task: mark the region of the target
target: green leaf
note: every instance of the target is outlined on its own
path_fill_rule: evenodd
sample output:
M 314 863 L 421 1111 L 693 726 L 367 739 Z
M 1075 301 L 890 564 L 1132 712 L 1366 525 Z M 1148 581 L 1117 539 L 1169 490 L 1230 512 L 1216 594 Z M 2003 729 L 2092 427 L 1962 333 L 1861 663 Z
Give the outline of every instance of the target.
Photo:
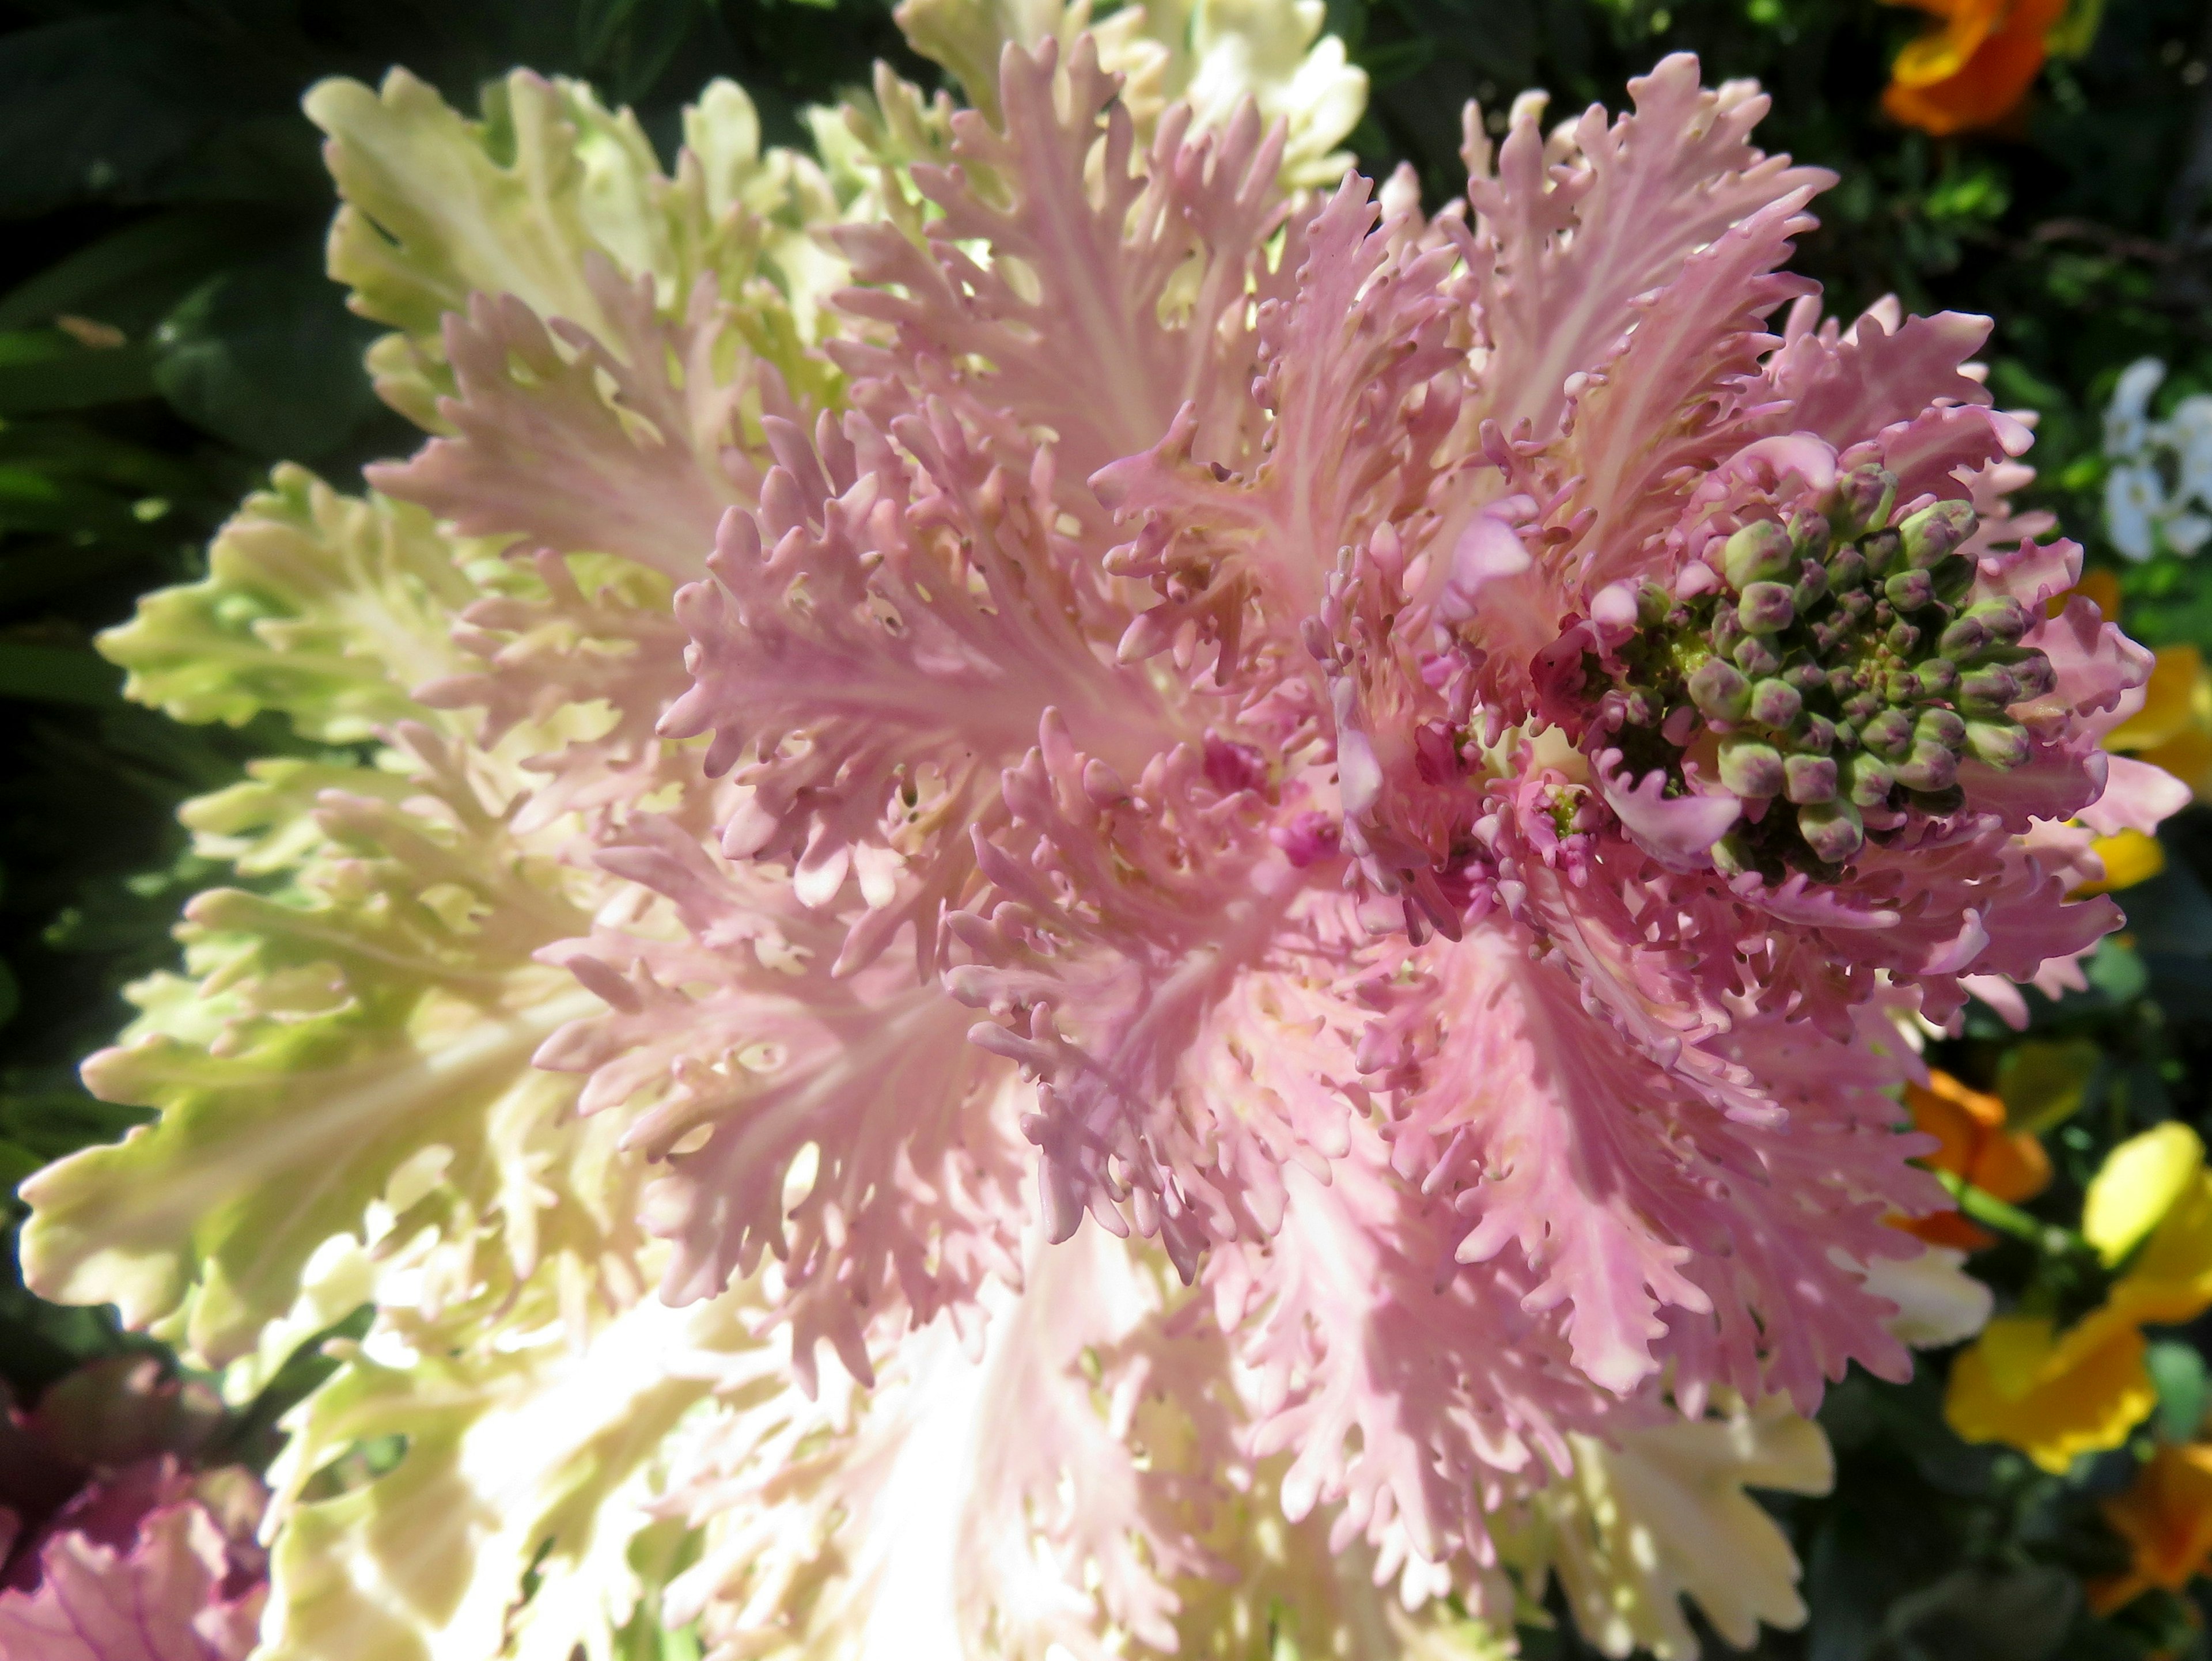
M 2212 1377 L 2209 1377 L 2205 1359 L 2192 1344 L 2166 1339 L 2150 1345 L 2145 1363 L 2158 1391 L 2159 1402 L 2154 1422 L 2160 1439 L 2170 1444 L 2185 1444 L 2194 1440 L 2203 1423 L 2208 1407 L 2212 1405 Z
M 132 222 L 71 252 L 9 292 L 0 301 L 0 330 L 21 330 L 49 324 L 57 314 L 84 315 L 137 334 L 149 328 L 209 270 L 238 261 L 240 252 L 270 233 L 269 216 L 220 209 L 173 209 Z
M 88 648 L 70 648 L 9 642 L 0 643 L 0 698 L 99 706 L 116 702 L 121 688 L 112 668 Z
M 152 352 L 143 342 L 101 349 L 81 346 L 57 330 L 0 334 L 0 417 L 82 409 L 151 397 L 155 391 Z
M 361 367 L 362 355 L 378 331 L 346 312 L 340 294 L 324 277 L 312 248 L 298 247 L 223 271 L 193 290 L 161 324 L 156 334 L 153 380 L 173 409 L 197 426 L 258 456 L 314 458 L 330 452 L 378 410 L 375 397 Z

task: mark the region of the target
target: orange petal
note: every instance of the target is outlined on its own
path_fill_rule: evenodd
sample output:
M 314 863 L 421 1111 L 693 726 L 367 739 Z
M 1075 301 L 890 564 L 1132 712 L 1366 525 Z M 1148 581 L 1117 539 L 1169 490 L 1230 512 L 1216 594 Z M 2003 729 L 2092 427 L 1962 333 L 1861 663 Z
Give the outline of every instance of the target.
M 2052 1176 L 2051 1161 L 2039 1140 L 2026 1133 L 2006 1133 L 1986 1137 L 1966 1179 L 1986 1192 L 2009 1203 L 2030 1199 L 2048 1186 Z

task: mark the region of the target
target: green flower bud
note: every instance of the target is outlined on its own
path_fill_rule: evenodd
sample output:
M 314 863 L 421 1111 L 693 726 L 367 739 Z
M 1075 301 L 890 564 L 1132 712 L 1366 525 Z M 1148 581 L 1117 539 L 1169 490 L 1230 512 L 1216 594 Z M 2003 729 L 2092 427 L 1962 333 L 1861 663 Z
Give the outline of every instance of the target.
M 2019 689 L 2019 700 L 2027 701 L 2047 696 L 2056 689 L 2056 670 L 2047 656 L 2039 651 L 2030 651 L 2017 662 L 2010 665 L 2010 673 Z
M 1860 733 L 1861 742 L 1870 752 L 1892 760 L 1901 759 L 1910 749 L 1912 740 L 1911 718 L 1902 711 L 1886 709 L 1863 724 Z
M 1972 585 L 1976 573 L 1976 563 L 1962 555 L 1952 555 L 1941 561 L 1932 568 L 1931 574 L 1938 598 L 1947 603 L 1954 603 L 1965 596 Z
M 1730 586 L 1740 592 L 1753 582 L 1771 579 L 1791 569 L 1797 556 L 1790 536 L 1782 526 L 1771 521 L 1756 521 L 1741 528 L 1729 537 L 1723 549 L 1723 571 Z
M 1908 759 L 1897 767 L 1898 781 L 1914 791 L 1940 791 L 1948 788 L 1955 780 L 1958 759 L 1956 753 L 1939 743 L 1929 741 L 1916 741 Z
M 2013 596 L 2001 596 L 1976 603 L 1966 613 L 1962 621 L 1970 620 L 1978 624 L 1991 640 L 2007 646 L 2014 643 L 2025 633 L 2032 621 L 2024 604 Z
M 1828 592 L 1828 579 L 1826 570 L 1816 561 L 1807 560 L 1801 564 L 1798 579 L 1790 590 L 1794 612 L 1802 615 L 1812 609 Z
M 1861 544 L 1867 572 L 1870 577 L 1879 578 L 1888 573 L 1902 557 L 1901 540 L 1898 532 L 1886 530 L 1869 536 Z
M 1713 845 L 1711 852 L 1715 868 L 1724 876 L 1734 876 L 1753 868 L 1753 860 L 1748 847 L 1740 834 L 1732 833 L 1722 837 Z
M 1990 642 L 1992 637 L 1986 625 L 1971 610 L 1955 620 L 1943 630 L 1937 642 L 1938 651 L 1953 660 L 1970 658 Z
M 1948 709 L 1930 708 L 1920 712 L 1914 726 L 1915 743 L 1933 743 L 1955 751 L 1965 741 L 1967 724 L 1957 714 Z
M 1755 799 L 1771 797 L 1781 793 L 1785 781 L 1784 761 L 1780 753 L 1771 745 L 1749 737 L 1737 736 L 1724 739 L 1720 746 L 1719 774 L 1723 787 L 1741 797 Z
M 1732 653 L 1735 664 L 1747 675 L 1762 676 L 1778 674 L 1782 667 L 1782 658 L 1766 639 L 1757 635 L 1748 635 L 1741 640 Z
M 1992 664 L 1971 668 L 1960 676 L 1957 690 L 1960 700 L 1969 706 L 2000 712 L 2020 700 L 2020 688 L 2010 670 L 2002 665 Z
M 1801 741 L 1804 749 L 1810 753 L 1826 755 L 1836 745 L 1838 730 L 1834 723 L 1816 712 L 1805 716 L 1805 724 Z
M 1802 695 L 1820 690 L 1826 683 L 1827 675 L 1817 663 L 1802 655 L 1792 659 L 1784 670 L 1784 678 Z
M 1742 720 L 1750 703 L 1751 684 L 1743 675 L 1718 658 L 1706 659 L 1687 679 L 1687 691 L 1698 710 L 1711 720 L 1726 722 Z
M 1736 609 L 1738 621 L 1745 630 L 1753 633 L 1771 633 L 1787 628 L 1795 620 L 1795 608 L 1790 588 L 1779 582 L 1767 580 L 1752 582 L 1745 587 Z
M 1855 469 L 1839 480 L 1830 502 L 1829 513 L 1837 535 L 1850 538 L 1885 524 L 1894 503 L 1898 482 L 1894 475 L 1877 466 L 1869 465 Z
M 1975 756 L 1988 766 L 2006 771 L 2027 762 L 2032 751 L 2027 732 L 2017 724 L 2007 721 L 1978 720 L 1966 724 L 1966 743 Z
M 1831 801 L 1802 806 L 1796 815 L 1800 831 L 1814 856 L 1828 864 L 1841 864 L 1856 855 L 1863 845 L 1864 836 L 1860 814 L 1849 802 Z
M 1915 674 L 1924 691 L 1932 695 L 1942 696 L 1949 694 L 1957 686 L 1959 672 L 1954 664 L 1946 658 L 1936 657 L 1922 660 L 1916 668 Z
M 1892 574 L 1884 580 L 1882 591 L 1886 597 L 1902 612 L 1916 611 L 1932 603 L 1936 597 L 1934 580 L 1927 571 L 1917 569 L 1907 569 Z
M 1873 807 L 1885 803 L 1897 782 L 1893 767 L 1871 754 L 1863 751 L 1849 759 L 1846 784 L 1849 798 L 1859 807 Z
M 1830 756 L 1800 755 L 1789 755 L 1784 761 L 1784 795 L 1790 803 L 1802 804 L 1827 802 L 1836 797 L 1838 771 L 1835 762 Z
M 1929 569 L 1968 539 L 1978 527 L 1978 520 L 1970 503 L 1957 500 L 1937 502 L 1905 519 L 1898 529 L 1905 558 L 1912 568 Z
M 1832 539 L 1830 521 L 1826 516 L 1817 512 L 1808 510 L 1797 513 L 1790 522 L 1790 531 L 1794 545 L 1802 555 L 1810 555 L 1816 559 L 1826 553 Z
M 1750 719 L 1763 726 L 1778 729 L 1789 728 L 1802 710 L 1802 696 L 1784 680 L 1769 678 L 1758 681 L 1753 687 L 1747 712 Z

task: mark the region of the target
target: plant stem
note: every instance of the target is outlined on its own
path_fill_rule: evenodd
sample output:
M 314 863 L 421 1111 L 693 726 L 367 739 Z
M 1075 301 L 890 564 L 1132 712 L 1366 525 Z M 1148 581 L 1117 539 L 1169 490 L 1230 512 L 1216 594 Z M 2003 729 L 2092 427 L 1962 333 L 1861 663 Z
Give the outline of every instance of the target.
M 1956 1203 L 1960 1212 L 1970 1220 L 2031 1244 L 2045 1255 L 2058 1256 L 2089 1250 L 2087 1241 L 2075 1231 L 2042 1221 L 1966 1181 L 1949 1171 L 1937 1170 L 1934 1173 Z

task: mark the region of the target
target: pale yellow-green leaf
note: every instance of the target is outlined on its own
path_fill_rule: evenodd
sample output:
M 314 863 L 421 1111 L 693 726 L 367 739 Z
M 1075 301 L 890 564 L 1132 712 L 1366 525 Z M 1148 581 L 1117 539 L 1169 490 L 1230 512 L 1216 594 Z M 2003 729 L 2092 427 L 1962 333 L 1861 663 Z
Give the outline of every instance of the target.
M 633 1563 L 631 1548 L 657 1521 L 647 1507 L 667 1435 L 708 1391 L 687 1358 L 699 1351 L 744 1349 L 738 1294 L 678 1312 L 647 1299 L 602 1326 L 584 1345 L 518 1333 L 494 1349 L 458 1360 L 426 1354 L 384 1364 L 352 1348 L 341 1371 L 287 1422 L 293 1437 L 271 1474 L 282 1527 L 273 1555 L 270 1602 L 259 1661 L 568 1661 L 579 1647 L 590 1661 L 606 1661 L 649 1585 Z M 314 1473 L 357 1445 L 398 1436 L 406 1443 L 396 1467 L 333 1499 L 310 1498 Z

